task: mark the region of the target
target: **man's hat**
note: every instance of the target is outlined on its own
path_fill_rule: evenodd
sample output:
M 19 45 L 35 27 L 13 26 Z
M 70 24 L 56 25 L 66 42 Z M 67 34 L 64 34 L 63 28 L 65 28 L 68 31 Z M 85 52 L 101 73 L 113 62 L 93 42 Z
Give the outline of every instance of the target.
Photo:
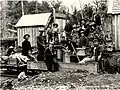
M 23 36 L 24 40 L 26 36 L 30 37 L 30 35 L 28 34 L 26 34 Z
M 83 30 L 79 33 L 83 33 L 84 35 L 84 31 Z
M 8 48 L 11 49 L 15 47 L 11 46 Z
M 91 26 L 96 25 L 94 24 L 96 23 L 92 22 L 88 24 Z
M 77 28 L 77 25 L 75 24 L 74 23 L 73 28 Z

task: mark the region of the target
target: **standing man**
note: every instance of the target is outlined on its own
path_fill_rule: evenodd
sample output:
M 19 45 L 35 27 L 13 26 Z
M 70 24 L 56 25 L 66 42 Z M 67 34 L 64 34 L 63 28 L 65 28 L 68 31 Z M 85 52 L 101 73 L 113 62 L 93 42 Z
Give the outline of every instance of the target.
M 53 25 L 53 34 L 54 42 L 57 37 L 58 40 L 58 34 L 59 32 L 58 25 L 59 24 L 55 23 Z
M 52 42 L 52 29 L 51 24 L 47 30 L 48 38 L 48 43 Z
M 29 34 L 25 34 L 23 38 L 25 39 L 22 43 L 22 55 L 26 56 L 30 56 L 27 54 L 29 54 L 29 50 L 32 54 L 32 50 L 30 42 L 28 41 L 30 36 Z
M 73 27 L 69 20 L 67 20 L 66 23 L 64 30 L 66 31 L 66 37 L 69 38 L 73 29 Z
M 43 61 L 44 59 L 44 50 L 45 52 L 44 43 L 43 34 L 43 30 L 40 30 L 42 31 L 38 31 L 40 32 L 39 36 L 37 36 L 37 45 L 38 51 L 37 60 L 39 61 Z
M 46 48 L 45 53 L 45 62 L 47 66 L 48 71 L 52 72 L 56 70 L 55 69 L 57 70 L 57 67 L 55 67 L 56 65 L 54 64 L 56 64 L 54 60 L 54 54 L 53 45 L 52 44 L 48 44 L 50 45 Z
M 32 54 L 32 50 L 30 42 L 28 41 L 30 36 L 29 34 L 25 34 L 23 38 L 25 39 L 22 43 L 22 55 L 26 56 L 32 59 L 35 58 L 31 56 L 30 53 Z M 25 66 L 23 71 L 27 72 L 27 67 Z

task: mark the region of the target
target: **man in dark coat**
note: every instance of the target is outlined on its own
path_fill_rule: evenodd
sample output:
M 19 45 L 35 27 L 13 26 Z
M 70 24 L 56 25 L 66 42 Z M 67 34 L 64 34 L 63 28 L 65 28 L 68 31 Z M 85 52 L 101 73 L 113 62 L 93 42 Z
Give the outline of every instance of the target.
M 50 43 L 49 47 L 46 48 L 45 53 L 45 61 L 48 71 L 53 72 L 54 71 L 53 68 L 55 63 L 54 60 L 54 54 L 53 45 L 51 44 Z
M 73 29 L 73 28 L 69 20 L 67 20 L 66 23 L 64 30 L 66 31 L 66 36 L 69 38 L 71 34 L 71 32 Z
M 43 31 L 39 31 L 40 33 L 38 37 L 37 35 L 37 45 L 38 51 L 37 60 L 40 61 L 40 60 L 43 61 L 44 59 L 44 50 L 45 52 L 44 44 L 44 40 L 42 35 L 43 33 Z
M 101 24 L 101 18 L 99 14 L 97 13 L 95 16 L 95 24 L 96 26 L 100 26 Z
M 28 56 L 29 52 L 30 50 L 32 54 L 32 50 L 30 42 L 28 40 L 30 36 L 29 34 L 25 34 L 23 38 L 25 39 L 22 43 L 22 55 L 27 56 Z
M 84 47 L 88 46 L 88 41 L 87 37 L 84 36 L 84 31 L 81 31 L 81 36 L 79 41 L 79 45 L 80 47 Z
M 91 48 L 91 57 L 95 56 L 93 57 L 95 57 L 95 61 L 98 62 L 98 72 L 100 73 L 103 69 L 103 59 L 102 61 L 103 53 L 103 47 L 102 49 L 99 45 L 99 43 L 97 39 L 94 39 L 94 46 L 95 47 Z

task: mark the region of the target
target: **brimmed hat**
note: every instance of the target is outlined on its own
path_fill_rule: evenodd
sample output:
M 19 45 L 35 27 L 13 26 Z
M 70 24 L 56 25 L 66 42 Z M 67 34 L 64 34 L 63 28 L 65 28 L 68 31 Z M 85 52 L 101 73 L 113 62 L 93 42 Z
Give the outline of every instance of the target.
M 77 28 L 77 25 L 75 24 L 74 23 L 73 28 Z
M 8 48 L 11 49 L 15 47 L 11 46 Z
M 79 33 L 83 33 L 84 35 L 84 31 L 83 30 Z
M 91 26 L 96 25 L 94 24 L 96 23 L 92 22 L 88 24 L 90 25 L 88 26 Z
M 54 26 L 56 25 L 58 28 L 58 24 L 57 23 L 53 23 L 53 27 Z
M 99 42 L 98 39 L 94 39 L 93 42 L 96 43 L 94 42 Z
M 24 40 L 26 36 L 30 37 L 30 35 L 28 34 L 26 34 L 23 36 Z

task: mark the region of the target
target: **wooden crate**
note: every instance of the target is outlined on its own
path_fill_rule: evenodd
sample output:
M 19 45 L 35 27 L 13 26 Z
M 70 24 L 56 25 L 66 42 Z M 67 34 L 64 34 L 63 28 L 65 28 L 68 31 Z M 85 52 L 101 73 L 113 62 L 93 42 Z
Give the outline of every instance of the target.
M 39 62 L 33 61 L 28 61 L 27 64 L 27 69 L 30 70 L 28 69 L 35 70 L 47 70 L 47 67 L 44 61 L 37 61 Z
M 77 55 L 80 56 L 86 56 L 89 52 L 89 48 L 76 48 L 77 50 Z
M 17 65 L 18 64 L 18 60 L 15 58 L 11 58 L 9 59 L 7 64 L 10 65 Z

